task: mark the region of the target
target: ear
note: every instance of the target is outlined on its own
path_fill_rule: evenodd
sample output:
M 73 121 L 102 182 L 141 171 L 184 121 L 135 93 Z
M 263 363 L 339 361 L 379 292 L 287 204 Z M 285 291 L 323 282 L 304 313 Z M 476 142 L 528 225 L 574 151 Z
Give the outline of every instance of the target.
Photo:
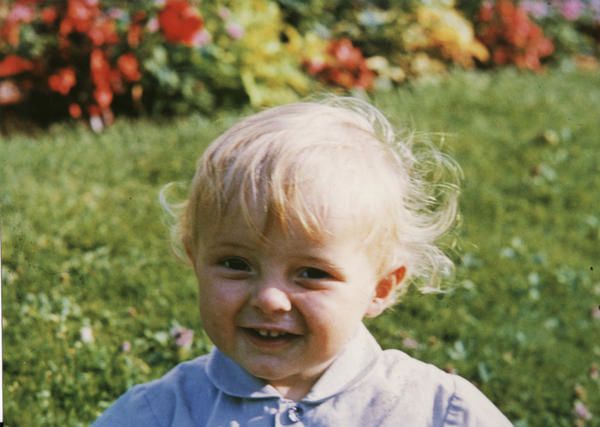
M 368 317 L 375 317 L 382 313 L 387 308 L 389 300 L 393 297 L 395 289 L 400 285 L 404 278 L 406 273 L 406 268 L 402 266 L 392 271 L 379 280 L 375 288 L 373 298 L 368 307 L 365 316 Z

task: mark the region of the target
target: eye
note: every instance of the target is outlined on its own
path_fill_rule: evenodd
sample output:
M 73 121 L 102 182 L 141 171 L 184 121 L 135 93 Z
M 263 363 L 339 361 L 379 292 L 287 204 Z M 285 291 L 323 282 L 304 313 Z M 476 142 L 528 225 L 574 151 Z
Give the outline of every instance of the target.
M 250 264 L 244 259 L 240 257 L 228 257 L 222 259 L 218 261 L 218 265 L 230 270 L 250 272 L 251 268 Z
M 317 268 L 309 267 L 301 269 L 299 273 L 299 277 L 303 279 L 316 280 L 329 279 L 333 277 L 330 274 L 323 270 Z

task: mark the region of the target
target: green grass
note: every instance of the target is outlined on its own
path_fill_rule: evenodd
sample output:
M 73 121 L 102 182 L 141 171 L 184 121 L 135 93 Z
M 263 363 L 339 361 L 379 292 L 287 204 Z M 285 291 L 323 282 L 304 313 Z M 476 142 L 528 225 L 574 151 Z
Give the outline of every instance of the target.
M 452 251 L 458 265 L 449 293 L 425 296 L 411 291 L 404 302 L 369 324 L 384 347 L 400 348 L 419 358 L 453 370 L 473 381 L 519 426 L 574 426 L 573 404 L 580 399 L 594 413 L 589 425 L 598 425 L 600 417 L 600 380 L 589 374 L 594 363 L 600 366 L 600 320 L 591 315 L 600 302 L 600 120 L 600 75 L 553 71 L 540 77 L 507 71 L 495 74 L 460 73 L 438 83 L 423 83 L 374 97 L 374 101 L 398 126 L 446 134 L 443 148 L 456 158 L 464 170 L 461 224 Z M 233 113 L 209 120 L 193 116 L 161 123 L 120 121 L 99 136 L 80 126 L 56 125 L 47 131 L 1 138 L 0 145 L 0 200 L 3 249 L 4 393 L 6 425 L 86 425 L 128 387 L 158 377 L 179 361 L 207 351 L 209 344 L 199 327 L 194 278 L 189 269 L 172 255 L 157 195 L 164 183 L 190 180 L 196 159 L 207 143 L 234 121 Z M 176 348 L 168 334 L 176 323 L 197 330 L 190 354 Z M 89 325 L 94 332 L 94 343 L 81 342 L 80 329 Z M 131 351 L 121 351 L 125 340 L 131 343 Z

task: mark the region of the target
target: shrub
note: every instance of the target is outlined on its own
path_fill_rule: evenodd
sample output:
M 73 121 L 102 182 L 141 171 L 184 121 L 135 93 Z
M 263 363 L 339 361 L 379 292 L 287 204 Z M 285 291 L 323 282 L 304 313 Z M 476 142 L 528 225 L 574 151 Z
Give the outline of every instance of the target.
M 490 50 L 494 64 L 498 65 L 513 64 L 520 68 L 538 71 L 541 67 L 541 59 L 549 56 L 554 50 L 554 46 L 551 40 L 545 37 L 542 29 L 531 20 L 523 7 L 516 5 L 510 0 L 500 0 L 495 3 L 483 3 L 479 13 L 479 34 L 481 39 Z
M 306 61 L 306 65 L 310 73 L 319 77 L 326 82 L 335 84 L 347 89 L 356 88 L 369 89 L 373 87 L 374 73 L 369 68 L 361 51 L 353 45 L 352 41 L 346 38 L 330 41 L 327 48 L 327 54 L 325 60 L 310 59 Z
M 112 121 L 113 111 L 133 113 L 179 113 L 191 110 L 209 111 L 217 106 L 250 103 L 257 106 L 290 100 L 308 90 L 311 81 L 302 68 L 303 38 L 283 21 L 278 4 L 268 0 L 254 0 L 250 2 L 224 2 L 221 6 L 205 5 L 201 11 L 188 0 L 145 1 L 131 2 L 124 8 L 116 6 L 123 3 L 94 0 L 40 1 L 16 0 L 0 10 L 0 105 L 13 104 L 26 101 L 27 115 L 53 118 L 70 114 L 73 118 L 90 115 L 92 126 L 98 129 Z
M 597 49 L 600 38 L 600 0 L 555 0 L 551 2 L 536 0 L 523 0 L 520 4 L 543 29 L 554 42 L 558 56 L 567 56 L 580 53 L 593 54 Z
M 419 5 L 416 10 L 415 30 L 405 39 L 408 51 L 425 51 L 444 60 L 452 62 L 468 68 L 473 66 L 473 60 L 476 59 L 482 62 L 486 61 L 489 55 L 487 49 L 476 39 L 472 25 L 454 8 L 442 5 Z

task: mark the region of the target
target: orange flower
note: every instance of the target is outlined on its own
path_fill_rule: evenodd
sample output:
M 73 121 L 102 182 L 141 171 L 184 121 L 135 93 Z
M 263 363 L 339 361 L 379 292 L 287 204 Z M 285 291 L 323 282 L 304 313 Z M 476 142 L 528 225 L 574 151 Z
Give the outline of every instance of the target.
M 71 89 L 76 83 L 76 76 L 73 67 L 64 67 L 59 70 L 54 74 L 49 77 L 48 82 L 50 89 L 63 95 L 67 95 Z
M 139 69 L 139 64 L 137 59 L 133 53 L 129 53 L 122 55 L 118 58 L 117 65 L 121 73 L 126 80 L 131 82 L 140 80 L 141 76 Z
M 33 63 L 30 61 L 16 55 L 10 55 L 6 56 L 3 60 L 0 61 L 0 78 L 14 75 L 18 74 L 22 72 L 29 71 L 33 69 Z
M 187 0 L 168 0 L 165 6 L 159 14 L 159 25 L 164 36 L 169 42 L 176 43 L 181 43 L 189 46 L 193 45 L 194 38 L 203 27 L 203 21 L 201 16 L 197 9 L 190 5 Z

